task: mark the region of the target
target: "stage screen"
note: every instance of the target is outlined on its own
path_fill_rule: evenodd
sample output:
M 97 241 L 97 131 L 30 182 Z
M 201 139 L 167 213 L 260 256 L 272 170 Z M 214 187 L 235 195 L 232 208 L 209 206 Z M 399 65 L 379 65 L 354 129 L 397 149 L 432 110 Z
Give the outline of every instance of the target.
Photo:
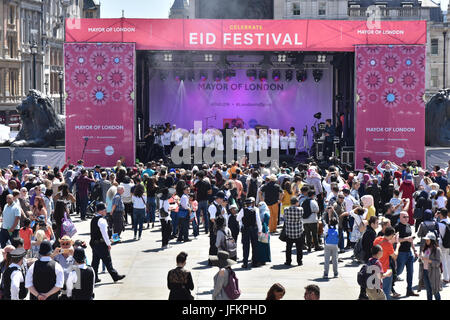
M 389 160 L 399 164 L 413 160 L 420 160 L 424 165 L 425 151 L 425 104 L 424 100 L 425 88 L 426 47 L 409 45 L 401 46 L 385 45 L 387 46 L 356 46 L 356 83 L 357 91 L 356 100 L 357 104 L 356 115 L 356 158 L 355 163 L 356 169 L 362 169 L 364 164 L 364 158 L 368 157 L 377 164 L 383 160 Z
M 65 63 L 66 105 L 66 157 L 71 157 L 71 163 L 83 158 L 87 167 L 98 165 L 105 167 L 112 167 L 121 156 L 125 157 L 126 165 L 135 163 L 134 103 L 135 45 L 123 43 L 105 44 L 91 44 L 87 43 L 79 44 L 64 44 Z
M 305 82 L 297 82 L 295 70 L 291 81 L 285 81 L 285 71 L 281 72 L 281 80 L 277 82 L 272 79 L 272 71 L 268 72 L 268 81 L 263 82 L 258 79 L 251 81 L 246 74 L 246 70 L 236 70 L 236 76 L 227 82 L 223 80 L 219 82 L 212 81 L 212 71 L 209 72 L 208 80 L 203 82 L 199 80 L 197 76 L 195 81 L 177 81 L 171 72 L 166 80 L 162 80 L 157 71 L 150 82 L 150 124 L 161 124 L 169 122 L 180 128 L 190 129 L 194 128 L 194 121 L 202 121 L 203 129 L 212 128 L 222 129 L 225 122 L 235 118 L 237 124 L 242 124 L 246 128 L 252 128 L 259 125 L 275 129 L 289 130 L 291 126 L 295 127 L 299 144 L 303 145 L 303 130 L 307 124 L 311 146 L 312 136 L 310 128 L 316 120 L 313 115 L 318 112 L 322 113 L 321 122 L 328 118 L 332 118 L 332 68 L 329 64 L 323 68 L 323 75 L 319 82 L 315 82 L 311 70 L 307 70 L 307 78 Z

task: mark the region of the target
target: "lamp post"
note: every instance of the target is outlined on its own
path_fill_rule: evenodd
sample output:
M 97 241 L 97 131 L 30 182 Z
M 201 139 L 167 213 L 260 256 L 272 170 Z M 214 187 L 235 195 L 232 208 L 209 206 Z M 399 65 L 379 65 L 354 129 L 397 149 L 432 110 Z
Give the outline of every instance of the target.
M 59 85 L 60 103 L 60 113 L 62 116 L 63 112 L 63 85 L 64 75 L 63 71 L 59 71 L 58 75 L 59 81 Z
M 31 53 L 33 57 L 33 89 L 36 89 L 37 86 L 36 81 L 36 60 L 37 50 L 38 48 L 36 43 L 33 39 L 33 41 L 30 46 Z

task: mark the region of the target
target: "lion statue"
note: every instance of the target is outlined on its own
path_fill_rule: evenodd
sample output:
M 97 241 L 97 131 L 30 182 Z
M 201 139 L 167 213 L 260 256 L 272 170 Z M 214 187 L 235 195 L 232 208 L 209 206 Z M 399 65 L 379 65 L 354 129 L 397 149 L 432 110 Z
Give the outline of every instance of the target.
M 4 143 L 13 147 L 47 147 L 56 145 L 57 140 L 64 140 L 65 136 L 65 125 L 63 120 L 59 118 L 52 106 L 50 99 L 40 92 L 36 90 L 30 90 L 27 96 L 17 108 L 18 113 L 20 114 L 22 125 L 21 129 L 15 139 Z
M 426 145 L 434 147 L 450 147 L 450 89 L 444 89 L 435 94 L 426 105 Z

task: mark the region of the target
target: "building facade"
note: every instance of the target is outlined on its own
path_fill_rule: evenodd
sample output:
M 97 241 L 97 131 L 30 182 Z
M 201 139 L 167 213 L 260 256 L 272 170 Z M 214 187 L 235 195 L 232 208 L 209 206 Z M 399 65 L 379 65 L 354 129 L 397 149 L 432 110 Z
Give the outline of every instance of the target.
M 52 99 L 55 109 L 59 113 L 62 106 L 60 96 L 64 96 L 63 83 L 63 60 L 64 22 L 65 18 L 100 18 L 100 5 L 98 1 L 90 0 L 0 0 L 0 67 L 0 124 L 6 124 L 15 130 L 19 125 L 20 120 L 16 110 L 17 106 L 30 90 L 34 88 L 45 93 Z

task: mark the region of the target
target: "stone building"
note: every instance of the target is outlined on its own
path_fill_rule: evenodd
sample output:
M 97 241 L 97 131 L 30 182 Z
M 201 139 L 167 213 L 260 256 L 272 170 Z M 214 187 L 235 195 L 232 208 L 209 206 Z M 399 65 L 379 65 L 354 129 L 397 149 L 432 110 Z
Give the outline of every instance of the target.
M 98 0 L 0 0 L 0 124 L 7 124 L 14 129 L 18 127 L 19 118 L 16 112 L 16 107 L 27 94 L 29 90 L 34 88 L 48 94 L 53 101 L 55 108 L 59 113 L 60 107 L 60 93 L 65 91 L 60 89 L 60 79 L 63 75 L 64 18 L 99 17 L 100 13 L 100 6 Z

